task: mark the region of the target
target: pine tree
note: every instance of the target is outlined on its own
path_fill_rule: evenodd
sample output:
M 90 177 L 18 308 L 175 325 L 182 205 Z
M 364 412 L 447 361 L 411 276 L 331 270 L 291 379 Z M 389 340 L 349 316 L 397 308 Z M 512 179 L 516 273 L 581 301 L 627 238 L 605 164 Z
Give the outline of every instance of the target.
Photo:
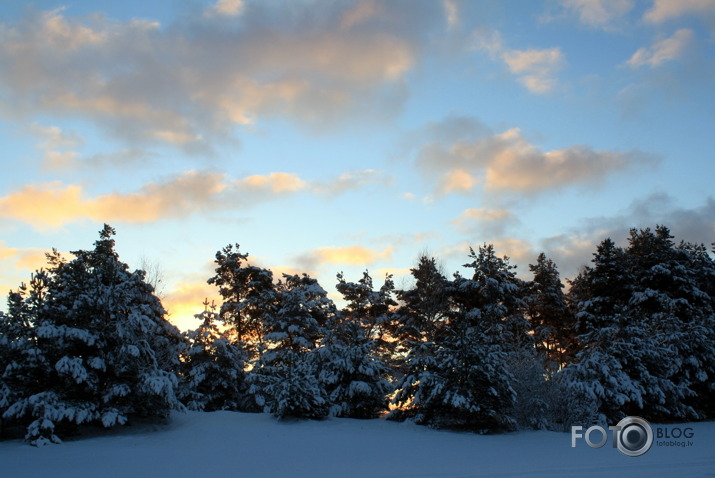
M 151 287 L 144 280 L 144 271 L 130 272 L 127 265 L 120 262 L 114 248 L 114 230 L 106 224 L 92 251 L 73 251 L 74 260 L 67 262 L 55 251 L 48 255 L 50 268 L 46 274 L 39 272 L 34 278 L 42 284 L 32 288 L 29 294 L 16 294 L 10 317 L 11 321 L 22 324 L 23 333 L 9 339 L 12 349 L 33 350 L 22 345 L 29 336 L 40 360 L 12 370 L 7 380 L 15 384 L 21 376 L 38 372 L 42 375 L 41 381 L 26 383 L 18 392 L 15 400 L 4 413 L 5 418 L 29 425 L 26 438 L 35 445 L 59 441 L 59 435 L 83 423 L 100 423 L 107 427 L 125 423 L 132 416 L 167 417 L 172 409 L 181 407 L 174 394 L 177 385 L 178 351 L 182 341 L 180 332 L 163 318 L 166 313 Z
M 506 356 L 497 340 L 493 330 L 486 322 L 480 320 L 480 310 L 469 306 L 469 297 L 477 294 L 478 282 L 456 276 L 451 288 L 453 308 L 448 319 L 433 342 L 426 342 L 416 345 L 408 355 L 408 373 L 398 383 L 398 389 L 394 401 L 400 408 L 391 415 L 396 419 L 412 418 L 418 423 L 441 428 L 456 428 L 487 432 L 513 428 L 515 422 L 504 413 L 512 406 L 515 398 L 509 383 L 510 377 L 505 367 Z
M 542 252 L 537 259 L 537 263 L 529 266 L 533 276 L 532 281 L 527 285 L 525 301 L 527 305 L 527 314 L 530 320 L 536 349 L 546 358 L 546 369 L 554 371 L 562 367 L 568 362 L 572 349 L 574 319 L 563 291 L 564 286 L 560 279 L 556 264 Z
M 10 292 L 8 299 L 8 314 L 0 313 L 0 418 L 4 433 L 7 423 L 12 424 L 19 422 L 12 417 L 16 412 L 6 413 L 13 406 L 22 401 L 24 396 L 40 393 L 42 384 L 46 383 L 49 367 L 43 352 L 39 347 L 35 328 L 37 315 L 44 306 L 49 280 L 48 271 L 40 270 L 31 276 L 29 289 L 23 282 L 17 291 Z
M 435 258 L 429 258 L 423 255 L 419 259 L 418 265 L 410 270 L 415 282 L 413 289 L 397 291 L 397 296 L 401 304 L 394 314 L 395 329 L 394 334 L 401 346 L 432 340 L 436 331 L 445 320 L 449 310 L 449 298 L 447 292 L 450 283 L 439 269 Z
M 239 342 L 257 346 L 262 336 L 262 319 L 274 305 L 276 292 L 273 282 L 273 275 L 270 270 L 247 264 L 249 253 L 240 253 L 240 245 L 229 245 L 222 250 L 217 252 L 215 258 L 216 267 L 214 276 L 209 279 L 208 283 L 217 286 L 223 301 L 219 313 L 219 317 L 222 322 L 233 329 Z
M 711 419 L 715 416 L 715 261 L 708 253 L 704 245 L 681 243 L 677 248 L 678 256 L 683 264 L 687 264 L 688 274 L 687 289 L 694 298 L 689 301 L 697 313 L 684 315 L 682 337 L 673 337 L 672 343 L 677 343 L 678 354 L 681 358 L 681 366 L 677 378 L 688 383 L 688 387 L 693 393 L 685 402 L 693 408 L 700 418 Z
M 379 290 L 374 290 L 373 280 L 368 271 L 364 271 L 362 278 L 356 283 L 346 281 L 342 273 L 337 274 L 338 283 L 335 288 L 340 292 L 347 304 L 342 313 L 350 319 L 359 322 L 363 329 L 366 337 L 374 341 L 376 349 L 384 360 L 388 360 L 392 353 L 393 343 L 390 339 L 391 317 L 392 308 L 398 304 L 393 300 L 394 288 L 394 283 L 391 275 L 387 275 L 383 284 Z
M 327 415 L 329 407 L 326 390 L 319 380 L 319 361 L 315 349 L 325 334 L 325 327 L 335 313 L 334 306 L 327 296 L 327 292 L 315 280 L 304 274 L 303 276 L 287 275 L 276 285 L 278 301 L 276 308 L 263 318 L 263 346 L 260 357 L 249 375 L 250 393 L 255 396 L 258 406 L 280 418 L 321 418 Z
M 184 356 L 183 365 L 182 400 L 189 409 L 203 411 L 228 410 L 253 411 L 253 407 L 247 395 L 246 373 L 245 369 L 248 361 L 247 352 L 241 347 L 242 343 L 232 340 L 228 331 L 220 331 L 217 325 L 218 320 L 214 305 L 205 300 L 203 312 L 194 316 L 203 322 L 198 328 L 187 333 L 188 346 Z
M 588 394 L 597 402 L 604 421 L 618 420 L 625 415 L 642 414 L 658 419 L 681 419 L 704 418 L 708 414 L 701 406 L 699 395 L 706 394 L 712 380 L 713 338 L 713 301 L 708 292 L 709 281 L 702 281 L 710 259 L 702 246 L 685 245 L 675 248 L 669 229 L 659 225 L 655 229 L 631 230 L 628 249 L 616 248 L 611 240 L 604 241 L 598 248 L 592 268 L 588 268 L 577 279 L 572 290 L 581 335 L 577 337 L 581 350 L 576 356 L 576 363 L 564 371 L 571 384 Z
M 658 378 L 654 395 L 645 405 L 651 415 L 672 418 L 704 418 L 709 414 L 701 409 L 698 395 L 707 394 L 708 385 L 713 383 L 715 351 L 713 347 L 713 310 L 712 282 L 707 280 L 712 263 L 704 247 L 683 243 L 676 248 L 667 226 L 657 226 L 653 232 L 649 229 L 631 231 L 628 252 L 631 258 L 637 289 L 629 303 L 632 315 L 648 326 L 650 338 L 664 351 L 657 355 L 649 353 L 650 360 L 646 365 Z M 663 363 L 670 365 L 663 371 Z
M 566 367 L 563 372 L 563 381 L 577 393 L 587 397 L 595 403 L 601 415 L 600 422 L 607 423 L 619 420 L 631 411 L 635 412 L 642 401 L 644 391 L 639 383 L 632 378 L 628 371 L 623 369 L 623 359 L 631 355 L 633 342 L 644 339 L 644 330 L 630 327 L 628 321 L 629 317 L 627 304 L 632 291 L 633 281 L 625 251 L 608 238 L 598 246 L 591 267 L 586 267 L 572 283 L 571 296 L 575 308 L 578 352 L 575 357 L 575 363 Z
M 467 279 L 457 274 L 446 289 L 450 304 L 444 322 L 434 335 L 433 340 L 418 343 L 408 352 L 405 376 L 399 381 L 394 401 L 400 408 L 391 414 L 396 419 L 413 418 L 416 422 L 438 427 L 462 428 L 482 432 L 488 432 L 515 428 L 515 422 L 508 414 L 516 397 L 511 385 L 513 378 L 506 368 L 507 359 L 512 350 L 523 346 L 528 336 L 519 310 L 524 304 L 519 298 L 520 290 L 519 283 L 506 259 L 497 258 L 492 247 L 484 245 L 477 254 L 470 248 L 472 263 L 465 265 L 475 270 L 473 279 Z
M 474 270 L 472 280 L 478 284 L 477 292 L 474 297 L 468 298 L 469 305 L 480 310 L 479 316 L 481 321 L 485 321 L 500 337 L 501 344 L 507 349 L 532 348 L 533 340 L 529 334 L 531 327 L 524 315 L 526 304 L 523 299 L 525 286 L 524 282 L 517 278 L 514 271 L 516 267 L 511 265 L 507 257 L 497 257 L 493 245 L 485 244 L 476 252 L 470 247 L 470 257 L 473 262 L 463 265 Z
M 386 280 L 386 285 L 378 291 L 373 290 L 372 279 L 366 271 L 358 283 L 346 282 L 342 273 L 338 274 L 338 288 L 346 302 L 346 307 L 333 319 L 331 328 L 318 351 L 321 361 L 320 379 L 325 383 L 331 405 L 331 415 L 355 418 L 374 418 L 387 409 L 387 396 L 391 391 L 391 385 L 386 379 L 390 370 L 378 351 L 379 341 L 383 333 L 375 334 L 375 330 L 381 328 L 393 302 L 391 296 L 392 284 L 390 275 Z

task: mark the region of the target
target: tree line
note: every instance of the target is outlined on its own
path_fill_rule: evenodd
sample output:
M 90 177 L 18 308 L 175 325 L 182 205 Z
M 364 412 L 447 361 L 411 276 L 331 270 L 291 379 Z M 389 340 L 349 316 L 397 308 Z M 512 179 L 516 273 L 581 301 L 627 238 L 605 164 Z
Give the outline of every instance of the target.
M 52 250 L 46 266 L 9 294 L 7 312 L 0 312 L 0 421 L 3 433 L 22 430 L 31 444 L 58 442 L 84 425 L 116 426 L 142 417 L 168 418 L 172 410 L 268 412 L 279 418 L 320 418 L 328 416 L 406 420 L 434 427 L 489 433 L 523 428 L 565 430 L 572 424 L 611 424 L 629 414 L 659 421 L 710 419 L 715 415 L 715 262 L 705 246 L 684 242 L 676 244 L 666 226 L 631 230 L 626 248 L 606 239 L 598 245 L 591 262 L 565 288 L 555 263 L 542 253 L 529 268 L 532 280 L 519 279 L 507 257 L 500 257 L 489 243 L 469 251 L 465 276 L 458 272 L 447 278 L 435 258 L 423 255 L 411 270 L 413 286 L 398 290 L 389 274 L 378 288 L 367 270 L 355 283 L 338 274 L 336 287 L 345 304 L 338 308 L 318 281 L 306 274 L 275 277 L 271 270 L 253 265 L 237 243 L 216 252 L 215 273 L 207 282 L 218 288 L 221 304 L 204 302 L 198 329 L 182 333 L 166 319 L 167 314 L 143 270 L 131 271 L 115 252 L 114 229 L 105 224 L 92 250 L 73 251 L 71 261 Z

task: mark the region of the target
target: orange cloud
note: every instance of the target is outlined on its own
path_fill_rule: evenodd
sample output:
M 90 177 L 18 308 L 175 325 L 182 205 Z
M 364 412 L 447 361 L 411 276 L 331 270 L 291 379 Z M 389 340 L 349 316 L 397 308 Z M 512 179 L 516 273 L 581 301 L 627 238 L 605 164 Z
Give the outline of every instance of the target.
M 391 257 L 394 249 L 390 247 L 378 252 L 358 245 L 353 246 L 339 247 L 327 247 L 319 248 L 315 253 L 320 263 L 360 265 L 370 264 L 378 260 Z
M 5 263 L 13 269 L 15 276 L 19 273 L 29 276 L 34 271 L 47 266 L 46 250 L 34 248 L 21 248 L 7 247 L 3 241 L 0 241 L 0 263 Z
M 38 186 L 34 185 L 25 186 L 19 191 L 11 194 L 0 199 L 0 215 L 7 218 L 19 219 L 40 226 L 58 227 L 74 217 L 86 217 L 86 212 L 83 206 L 82 188 L 78 186 L 63 186 L 59 181 Z
M 307 183 L 294 174 L 288 173 L 271 173 L 267 175 L 252 175 L 236 182 L 239 188 L 244 187 L 248 189 L 263 190 L 276 194 L 294 192 L 298 191 L 305 188 Z
M 322 247 L 308 253 L 297 259 L 297 262 L 302 269 L 307 270 L 317 270 L 321 264 L 368 266 L 379 260 L 389 259 L 394 252 L 394 248 L 388 247 L 381 250 L 372 250 L 360 245 L 352 245 L 354 246 L 334 247 Z
M 479 180 L 475 178 L 468 172 L 462 169 L 455 169 L 445 173 L 441 184 L 438 188 L 438 193 L 443 194 L 447 194 L 457 192 L 469 192 L 478 184 Z
M 216 290 L 216 288 L 210 285 L 205 281 L 187 282 L 180 282 L 174 285 L 169 291 L 165 293 L 162 302 L 169 315 L 168 317 L 171 322 L 182 330 L 194 329 L 199 325 L 198 320 L 193 316 L 203 311 L 203 303 L 207 298 L 210 304 L 212 301 L 219 307 L 221 303 L 220 297 Z
M 22 282 L 27 283 L 34 271 L 47 266 L 47 262 L 45 254 L 48 251 L 32 248 L 19 248 L 9 247 L 2 241 L 0 241 L 0 299 L 3 303 L 0 303 L 0 310 L 4 310 L 4 304 L 4 300 L 11 290 L 16 290 Z
M 253 175 L 230 181 L 224 174 L 201 171 L 188 171 L 165 181 L 146 184 L 136 192 L 124 193 L 117 192 L 88 198 L 82 186 L 65 184 L 58 181 L 41 184 L 28 185 L 0 199 L 0 216 L 29 223 L 38 228 L 56 228 L 74 220 L 88 219 L 107 222 L 128 222 L 141 223 L 183 216 L 207 209 L 252 205 L 260 201 L 269 201 L 281 196 L 295 194 L 304 191 L 315 194 L 338 194 L 380 179 L 379 175 L 371 171 L 344 174 L 335 179 L 323 182 L 307 181 L 292 173 L 275 172 L 264 175 Z
M 57 182 L 38 185 L 29 185 L 10 195 L 0 198 L 0 216 L 24 221 L 39 227 L 58 227 L 68 222 L 79 219 L 90 219 L 101 221 L 149 222 L 165 217 L 174 217 L 193 212 L 208 205 L 226 186 L 222 181 L 223 175 L 191 171 L 164 183 L 150 183 L 137 192 L 126 194 L 114 193 L 93 198 L 86 198 L 81 186 L 67 185 Z

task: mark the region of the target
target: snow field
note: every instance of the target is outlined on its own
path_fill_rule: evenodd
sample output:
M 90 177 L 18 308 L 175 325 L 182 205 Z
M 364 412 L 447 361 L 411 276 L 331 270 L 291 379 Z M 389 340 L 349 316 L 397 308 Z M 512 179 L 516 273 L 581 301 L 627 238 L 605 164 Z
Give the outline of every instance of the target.
M 417 478 L 456 478 L 496 476 L 547 477 L 658 477 L 715 476 L 715 422 L 687 424 L 694 429 L 693 447 L 667 447 L 654 445 L 645 455 L 635 458 L 624 456 L 608 443 L 600 449 L 589 448 L 582 440 L 572 449 L 570 433 L 531 431 L 494 435 L 485 435 L 435 430 L 409 423 L 331 418 L 320 421 L 278 421 L 268 414 L 249 414 L 233 412 L 175 413 L 170 424 L 121 427 L 94 435 L 67 440 L 63 444 L 35 448 L 20 440 L 0 442 L 0 467 L 3 477 L 23 478 L 146 477 L 264 477 Z

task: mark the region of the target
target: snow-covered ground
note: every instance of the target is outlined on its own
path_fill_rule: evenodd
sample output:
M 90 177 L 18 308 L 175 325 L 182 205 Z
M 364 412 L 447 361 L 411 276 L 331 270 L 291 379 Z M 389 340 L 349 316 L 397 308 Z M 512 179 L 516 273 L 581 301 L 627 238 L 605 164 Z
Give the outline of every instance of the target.
M 79 438 L 56 445 L 34 448 L 21 441 L 0 442 L 0 477 L 34 477 L 222 477 L 426 477 L 523 476 L 527 477 L 614 476 L 637 477 L 715 476 L 715 422 L 668 426 L 693 427 L 692 447 L 669 447 L 654 445 L 645 455 L 635 458 L 624 456 L 608 443 L 600 449 L 589 448 L 582 440 L 572 449 L 570 433 L 540 432 L 531 431 L 489 436 L 434 430 L 411 424 L 372 420 L 330 419 L 322 421 L 280 422 L 268 415 L 225 412 L 205 413 L 191 412 L 176 415 L 170 425 L 126 427 L 89 437 Z

